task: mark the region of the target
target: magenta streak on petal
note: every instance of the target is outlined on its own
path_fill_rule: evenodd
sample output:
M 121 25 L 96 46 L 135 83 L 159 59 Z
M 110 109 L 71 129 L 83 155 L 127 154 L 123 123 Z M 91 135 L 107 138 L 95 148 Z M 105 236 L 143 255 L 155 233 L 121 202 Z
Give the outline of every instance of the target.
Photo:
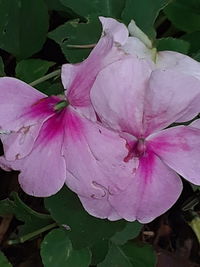
M 55 138 L 63 138 L 64 132 L 65 123 L 67 123 L 66 116 L 66 112 L 67 112 L 66 108 L 61 111 L 56 113 L 51 117 L 44 123 L 40 133 L 39 137 L 37 141 L 37 144 L 47 145 L 50 142 L 56 142 Z
M 53 96 L 49 97 L 43 98 L 38 101 L 31 106 L 22 116 L 24 116 L 28 118 L 37 118 L 49 116 L 54 114 L 55 113 L 54 106 L 61 100 L 60 98 L 55 96 Z
M 173 142 L 173 140 L 171 140 L 171 135 L 170 137 L 166 136 L 160 136 L 158 137 L 153 140 L 148 141 L 149 147 L 153 148 L 152 149 L 152 150 L 159 151 L 159 150 L 163 151 L 167 151 L 176 152 L 177 148 L 181 148 L 184 151 L 189 151 L 192 149 L 188 146 L 187 141 L 188 140 L 185 140 L 184 136 L 180 134 L 177 134 L 176 139 L 180 141 L 177 143 Z
M 74 140 L 75 142 L 78 138 L 78 140 L 81 138 L 83 130 L 83 124 L 81 120 L 77 115 L 76 117 L 76 113 L 69 108 L 66 112 L 66 119 L 65 117 L 66 123 L 65 127 L 66 131 L 66 136 L 68 136 Z
M 151 176 L 152 178 L 152 169 L 154 165 L 155 159 L 155 154 L 151 151 L 147 150 L 144 154 L 140 159 L 139 167 L 140 169 L 140 173 L 143 175 L 141 175 L 143 178 L 145 184 L 146 186 L 146 184 L 151 182 L 150 179 Z

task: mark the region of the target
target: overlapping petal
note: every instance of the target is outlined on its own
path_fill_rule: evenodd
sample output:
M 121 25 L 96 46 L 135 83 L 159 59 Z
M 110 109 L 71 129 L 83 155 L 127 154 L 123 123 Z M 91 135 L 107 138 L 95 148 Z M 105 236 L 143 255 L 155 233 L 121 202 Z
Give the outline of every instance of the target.
M 19 80 L 12 78 L 0 78 L 0 129 L 8 133 L 1 134 L 1 141 L 3 142 L 5 155 L 7 160 L 13 160 L 21 158 L 27 155 L 32 149 L 37 138 L 44 121 L 55 114 L 54 105 L 61 100 L 60 98 L 54 96 L 48 97 L 42 93 L 41 93 L 27 84 Z
M 178 119 L 186 113 L 195 116 L 199 107 L 198 102 L 200 99 L 200 85 L 199 80 L 193 77 L 169 70 L 156 70 L 152 71 L 149 65 L 144 60 L 133 58 L 129 58 L 124 60 L 116 62 L 103 69 L 99 74 L 92 88 L 91 93 L 92 102 L 98 114 L 102 121 L 114 129 L 124 131 L 132 134 L 138 137 L 146 137 L 151 133 L 166 127 Z M 196 107 L 195 113 L 192 107 Z
M 118 134 L 103 127 L 99 124 L 95 124 L 84 118 L 83 118 L 71 109 L 68 110 L 65 140 L 63 147 L 63 154 L 66 160 L 66 168 L 68 172 L 66 183 L 71 189 L 81 196 L 93 199 L 102 199 L 107 198 L 108 194 L 122 190 L 124 190 L 130 183 L 132 179 L 130 175 L 134 167 L 134 163 L 126 163 L 124 159 L 128 153 L 125 140 L 121 138 Z
M 22 159 L 18 159 L 14 161 L 10 161 L 2 160 L 0 164 L 6 166 L 9 168 L 20 171 L 19 178 L 19 182 L 23 190 L 28 194 L 35 196 L 49 196 L 55 193 L 60 190 L 64 183 L 66 178 L 66 171 L 65 160 L 61 153 L 62 149 L 64 134 L 63 125 L 63 121 L 64 112 L 61 116 L 55 115 L 47 120 L 43 125 L 41 129 L 38 137 L 30 154 Z
M 100 218 L 104 219 L 106 218 L 110 220 L 110 221 L 114 221 L 118 220 L 122 218 L 116 211 L 109 202 L 107 198 L 101 199 L 94 199 L 83 197 L 79 197 L 79 198 L 83 205 L 85 209 L 90 215 Z
M 33 88 L 27 84 L 17 79 L 5 77 L 0 79 L 0 129 L 9 130 L 18 130 L 23 126 L 22 121 L 26 125 L 27 121 L 24 122 L 23 117 L 22 119 L 23 114 L 27 112 L 33 104 L 37 102 L 41 99 L 47 96 L 41 93 Z
M 117 130 L 133 134 L 136 136 L 142 135 L 142 125 L 144 105 L 144 99 L 149 78 L 151 74 L 151 68 L 145 61 L 132 57 L 116 62 L 103 69 L 99 74 L 91 90 L 91 99 L 97 113 L 104 123 Z
M 169 70 L 154 70 L 149 80 L 148 90 L 146 90 L 144 111 L 143 120 L 145 135 L 148 135 L 153 132 L 164 128 L 171 124 L 184 115 L 189 116 L 192 118 L 198 114 L 199 105 L 200 97 L 200 85 L 199 80 L 191 76 L 186 75 L 175 71 Z
M 88 107 L 89 110 L 91 108 L 90 95 L 89 97 L 91 87 L 98 73 L 102 68 L 124 56 L 124 52 L 119 50 L 116 44 L 117 43 L 123 44 L 128 37 L 128 31 L 124 24 L 120 23 L 113 19 L 109 18 L 105 18 L 101 17 L 100 19 L 102 23 L 103 29 L 103 34 L 96 46 L 92 51 L 87 59 L 81 63 L 77 64 L 66 64 L 62 66 L 62 71 L 61 75 L 63 84 L 65 89 L 67 89 L 67 97 L 71 105 L 79 108 Z M 91 110 L 88 114 L 87 108 L 83 111 L 87 116 L 89 113 L 91 118 Z
M 199 163 L 200 155 L 200 130 L 194 127 L 186 126 L 179 126 L 170 128 L 154 134 L 148 137 L 148 144 L 154 152 L 160 157 L 163 162 L 182 176 L 191 182 L 195 184 L 200 184 L 200 167 Z
M 116 209 L 117 213 L 125 219 L 129 221 L 139 220 L 142 223 L 147 223 L 151 221 L 163 213 L 171 207 L 175 203 L 179 196 L 182 190 L 182 183 L 178 175 L 167 166 L 152 152 L 148 151 L 140 160 L 139 166 L 136 172 L 135 176 L 132 177 L 132 182 L 126 190 L 116 195 L 110 196 L 109 200 L 112 206 Z

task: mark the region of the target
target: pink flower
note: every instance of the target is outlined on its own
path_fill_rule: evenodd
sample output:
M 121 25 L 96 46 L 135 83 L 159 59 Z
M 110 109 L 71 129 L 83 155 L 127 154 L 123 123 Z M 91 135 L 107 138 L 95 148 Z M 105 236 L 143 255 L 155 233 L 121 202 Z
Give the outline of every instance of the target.
M 129 37 L 127 34 L 123 43 L 114 44 L 118 49 L 118 54 L 119 51 L 128 57 L 131 56 L 137 56 L 138 58 L 147 60 L 153 69 L 169 70 L 174 71 L 200 79 L 200 63 L 188 56 L 177 52 L 171 51 L 159 51 L 154 47 L 152 42 L 137 26 L 133 20 L 132 20 L 128 26 L 127 30 L 129 31 Z M 199 105 L 197 104 L 190 108 L 191 110 L 190 114 L 183 114 L 183 118 L 181 116 L 177 122 L 187 121 L 192 119 L 196 113 L 200 111 Z M 112 24 L 114 24 L 115 20 L 110 18 L 100 18 L 107 26 L 106 27 L 108 32 L 112 31 Z M 124 27 L 123 23 L 118 25 L 118 31 L 121 27 L 121 31 Z M 193 108 L 193 113 L 191 112 Z
M 27 193 L 36 196 L 49 196 L 56 193 L 65 183 L 74 191 L 81 196 L 86 196 L 92 199 L 102 199 L 103 204 L 106 197 L 104 186 L 110 190 L 114 190 L 118 186 L 122 191 L 131 180 L 126 164 L 123 160 L 126 154 L 125 141 L 115 132 L 102 127 L 96 120 L 96 116 L 90 102 L 89 92 L 97 74 L 102 68 L 112 62 L 118 60 L 121 56 L 115 53 L 116 49 L 114 45 L 115 40 L 120 41 L 127 32 L 126 27 L 118 31 L 117 23 L 113 25 L 112 35 L 109 32 L 102 37 L 97 45 L 90 55 L 88 59 L 81 63 L 76 65 L 67 64 L 63 66 L 62 79 L 65 87 L 67 87 L 66 99 L 55 96 L 47 97 L 22 81 L 12 78 L 0 78 L 0 126 L 1 138 L 4 147 L 5 157 L 1 157 L 0 163 L 2 168 L 7 170 L 12 169 L 20 171 L 19 178 L 19 182 L 23 190 Z M 120 217 L 110 205 L 104 216 L 113 219 L 119 219 Z
M 109 65 L 101 71 L 98 75 L 91 91 L 91 100 L 103 124 L 119 132 L 122 137 L 126 139 L 127 145 L 127 154 L 124 158 L 124 162 L 133 164 L 132 171 L 132 181 L 125 190 L 111 193 L 108 198 L 108 202 L 116 211 L 120 216 L 127 220 L 132 221 L 136 219 L 141 222 L 146 223 L 163 213 L 172 206 L 179 196 L 182 190 L 182 184 L 180 179 L 176 172 L 192 183 L 200 185 L 200 167 L 199 163 L 200 153 L 200 130 L 196 128 L 196 125 L 186 126 L 167 127 L 184 115 L 194 115 L 194 106 L 197 111 L 197 101 L 200 102 L 200 81 L 196 78 L 184 74 L 174 70 L 153 70 L 148 63 L 144 60 L 132 58 L 128 58 Z M 98 216 L 98 204 L 87 198 L 81 198 L 85 208 L 92 214 Z

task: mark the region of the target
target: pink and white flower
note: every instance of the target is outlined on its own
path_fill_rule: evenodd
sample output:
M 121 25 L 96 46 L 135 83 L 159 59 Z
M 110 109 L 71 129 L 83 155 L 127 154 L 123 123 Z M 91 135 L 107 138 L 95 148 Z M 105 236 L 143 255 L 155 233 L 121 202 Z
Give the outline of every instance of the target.
M 93 199 L 102 199 L 102 204 L 107 197 L 107 191 L 104 189 L 113 190 L 118 187 L 123 190 L 131 180 L 127 166 L 123 159 L 126 155 L 125 140 L 120 137 L 116 132 L 106 129 L 97 121 L 96 116 L 90 101 L 89 92 L 97 74 L 103 67 L 120 58 L 120 54 L 114 53 L 116 49 L 114 43 L 117 39 L 118 43 L 128 33 L 125 27 L 119 31 L 115 24 L 111 32 L 106 32 L 88 58 L 82 63 L 75 65 L 68 64 L 63 66 L 62 75 L 63 85 L 67 88 L 66 99 L 55 96 L 48 97 L 44 94 L 39 92 L 22 81 L 12 78 L 0 78 L 0 123 L 1 139 L 3 143 L 5 155 L 0 161 L 1 167 L 7 170 L 12 169 L 20 171 L 19 178 L 19 182 L 24 191 L 29 194 L 36 196 L 49 196 L 56 193 L 65 183 L 74 191 L 81 196 Z M 114 220 L 121 218 L 110 205 L 106 212 L 104 210 L 104 216 Z
M 56 193 L 65 183 L 72 190 L 77 193 L 86 210 L 93 216 L 115 220 L 122 218 L 131 221 L 138 220 L 144 223 L 148 222 L 163 213 L 173 205 L 182 191 L 182 183 L 178 173 L 194 184 L 200 184 L 200 168 L 198 163 L 200 155 L 200 131 L 197 125 L 166 128 L 174 122 L 181 121 L 186 121 L 196 116 L 199 110 L 200 92 L 200 82 L 198 76 L 193 74 L 198 71 L 199 65 L 192 65 L 188 72 L 181 68 L 173 67 L 169 58 L 169 64 L 159 65 L 153 61 L 151 57 L 141 57 L 136 53 L 128 53 L 127 46 L 129 40 L 127 28 L 122 24 L 110 18 L 100 18 L 103 25 L 103 34 L 97 45 L 86 60 L 79 64 L 67 64 L 63 66 L 61 75 L 66 94 L 66 99 L 55 96 L 48 97 L 21 81 L 11 78 L 0 78 L 0 125 L 1 139 L 4 146 L 5 156 L 0 158 L 0 165 L 5 169 L 10 169 L 20 170 L 19 181 L 24 191 L 34 196 L 48 196 Z
M 193 108 L 200 99 L 200 83 L 198 79 L 184 74 L 177 71 L 165 70 L 152 70 L 146 60 L 128 58 L 112 64 L 103 69 L 98 75 L 91 91 L 91 96 L 92 102 L 103 124 L 112 129 L 119 132 L 122 137 L 126 139 L 127 145 L 127 154 L 123 162 L 133 163 L 132 174 L 132 181 L 126 189 L 119 192 L 114 192 L 109 196 L 108 201 L 120 216 L 130 221 L 137 219 L 141 222 L 146 223 L 163 213 L 173 205 L 179 196 L 182 190 L 182 183 L 177 173 L 189 181 L 195 184 L 200 184 L 200 167 L 199 163 L 200 153 L 200 130 L 193 126 L 180 126 L 165 128 L 170 125 L 184 115 L 191 116 L 196 115 Z M 86 209 L 92 214 L 98 216 L 98 209 L 94 210 L 93 203 L 97 208 L 97 204 L 86 198 L 83 203 Z

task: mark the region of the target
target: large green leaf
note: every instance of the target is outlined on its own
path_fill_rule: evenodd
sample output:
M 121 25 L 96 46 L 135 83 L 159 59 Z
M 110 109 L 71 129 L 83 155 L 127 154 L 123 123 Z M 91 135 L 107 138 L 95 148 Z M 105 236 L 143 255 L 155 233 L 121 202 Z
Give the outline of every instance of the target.
M 194 31 L 196 32 L 189 33 L 182 36 L 181 35 L 181 39 L 182 39 L 188 42 L 190 45 L 189 53 L 191 56 L 199 51 L 200 47 L 200 31 Z
M 82 45 L 95 44 L 98 40 L 100 36 L 101 32 L 101 25 L 98 19 L 96 18 L 91 18 L 89 19 L 88 19 L 87 23 L 79 23 L 79 22 L 78 18 L 77 20 L 70 21 L 50 32 L 48 36 L 60 45 L 62 51 L 69 62 L 74 63 L 79 62 L 85 59 L 89 54 L 91 50 L 92 49 L 86 48 L 77 48 L 69 47 L 69 45 Z
M 133 267 L 131 260 L 127 257 L 123 250 L 118 246 L 114 244 L 111 243 L 108 253 L 104 261 L 96 266 L 101 267 Z M 139 266 L 134 266 L 137 267 L 141 267 Z M 146 267 L 148 266 L 149 267 L 148 264 Z
M 115 232 L 120 231 L 125 225 L 124 221 L 111 222 L 107 220 L 98 219 L 89 215 L 83 208 L 78 198 L 75 194 L 65 187 L 60 192 L 55 195 L 45 199 L 45 205 L 51 214 L 52 217 L 61 225 L 66 225 L 71 229 L 67 232 L 75 248 L 80 248 L 90 246 L 96 242 L 100 241 L 100 240 L 109 238 L 115 234 Z
M 156 42 L 158 51 L 170 50 L 173 51 L 179 52 L 185 54 L 187 54 L 189 50 L 190 46 L 189 42 L 185 41 L 186 40 L 177 39 L 169 37 L 167 38 L 158 39 Z
M 110 245 L 109 251 L 104 261 L 97 266 L 99 267 L 151 267 L 155 267 L 156 263 L 156 258 L 155 254 L 153 250 L 150 246 L 141 244 L 139 243 L 129 242 L 122 246 L 118 246 L 112 243 Z
M 43 0 L 0 0 L 0 41 L 0 47 L 6 51 L 20 58 L 24 58 L 28 57 L 37 52 L 41 49 L 46 39 L 46 35 L 48 28 L 48 11 L 46 6 Z
M 74 13 L 71 9 L 63 5 L 60 0 L 44 0 L 50 11 L 51 10 L 59 11 L 59 13 L 61 16 L 73 19 L 79 17 L 78 15 Z
M 137 237 L 139 234 L 141 230 L 142 226 L 143 225 L 136 221 L 134 222 L 127 222 L 126 225 L 122 231 L 118 232 L 111 238 L 112 242 L 118 245 L 122 245 L 126 243 L 129 240 Z
M 16 77 L 28 83 L 30 83 L 46 74 L 49 68 L 55 64 L 54 62 L 38 59 L 25 59 L 27 60 L 23 60 L 17 63 L 15 71 L 16 71 Z
M 150 245 L 143 244 L 138 242 L 129 242 L 122 246 L 121 247 L 122 251 L 124 252 L 126 256 L 130 259 L 134 267 L 155 267 L 156 265 L 156 254 L 153 249 Z
M 60 229 L 55 229 L 50 232 L 44 239 L 41 245 L 41 254 L 44 267 L 88 267 L 90 263 L 91 259 L 91 254 L 88 248 L 84 248 L 80 250 L 74 250 L 72 246 L 71 242 L 67 235 L 65 231 Z
M 0 251 L 0 266 L 3 267 L 12 267 L 11 263 L 10 263 L 3 253 Z
M 29 207 L 18 197 L 17 193 L 13 193 L 11 197 L 13 199 L 7 199 L 0 201 L 0 215 L 10 214 L 14 214 L 18 220 L 22 221 L 25 223 L 19 227 L 19 236 L 21 236 L 27 234 L 45 226 L 53 222 L 49 215 L 39 213 L 33 210 Z
M 65 6 L 72 9 L 74 12 L 84 17 L 93 14 L 99 15 L 108 16 L 116 18 L 120 18 L 122 10 L 123 10 L 125 4 L 125 0 L 92 0 L 94 1 L 88 0 L 82 0 L 81 2 L 77 0 L 60 0 L 61 3 Z
M 0 77 L 5 76 L 4 68 L 4 64 L 2 59 L 0 56 Z
M 96 265 L 101 262 L 105 259 L 107 252 L 108 254 L 109 244 L 109 240 L 105 239 L 95 243 L 91 248 L 92 256 L 92 260 L 91 265 Z
M 147 34 L 150 38 L 154 38 L 155 36 L 155 31 L 153 27 L 155 20 L 159 13 L 161 9 L 162 9 L 167 5 L 170 0 L 139 0 L 141 1 L 135 0 L 126 0 L 126 5 L 124 10 L 122 14 L 122 18 L 125 23 L 127 24 L 133 19 L 134 19 L 138 27 Z
M 177 28 L 187 32 L 191 32 L 200 30 L 200 1 L 198 0 L 176 0 L 178 1 L 174 1 L 163 10 L 166 14 L 168 18 Z

